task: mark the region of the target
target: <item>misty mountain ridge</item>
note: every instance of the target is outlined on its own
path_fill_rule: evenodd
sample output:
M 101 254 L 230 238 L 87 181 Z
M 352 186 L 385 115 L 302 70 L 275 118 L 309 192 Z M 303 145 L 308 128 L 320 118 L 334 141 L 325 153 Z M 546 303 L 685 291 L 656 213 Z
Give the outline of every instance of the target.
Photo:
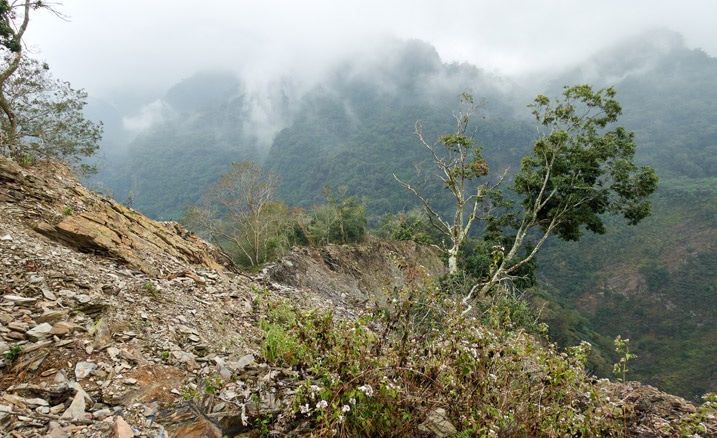
M 678 33 L 663 28 L 649 30 L 627 39 L 614 46 L 604 49 L 592 55 L 578 65 L 553 80 L 553 84 L 561 86 L 566 84 L 556 83 L 565 77 L 569 77 L 577 83 L 588 83 L 597 87 L 605 87 L 617 84 L 631 77 L 638 77 L 650 73 L 677 52 L 689 51 L 685 45 L 684 37 Z
M 507 89 L 517 89 L 517 85 L 495 77 L 467 64 L 443 64 L 434 47 L 426 43 L 413 40 L 386 44 L 382 58 L 373 54 L 360 58 L 347 58 L 321 83 L 308 90 L 286 76 L 264 88 L 253 89 L 236 76 L 221 72 L 203 72 L 185 80 L 169 89 L 163 98 L 147 104 L 132 115 L 123 117 L 124 126 L 136 132 L 136 136 L 126 147 L 128 154 L 125 159 L 107 165 L 96 180 L 111 188 L 119 199 L 125 199 L 131 193 L 136 207 L 153 217 L 177 217 L 182 206 L 177 206 L 173 196 L 169 203 L 163 200 L 169 196 L 146 198 L 145 194 L 165 188 L 176 193 L 178 186 L 182 192 L 191 192 L 192 196 L 180 196 L 188 204 L 195 203 L 205 188 L 223 172 L 206 172 L 207 168 L 216 169 L 233 161 L 266 161 L 275 140 L 282 130 L 295 128 L 297 121 L 315 126 L 338 116 L 347 131 L 367 123 L 366 117 L 374 117 L 383 100 L 395 102 L 388 113 L 401 117 L 414 114 L 420 118 L 435 115 L 438 105 L 442 114 L 449 114 L 458 94 L 467 89 L 481 90 L 481 95 L 497 103 L 490 108 L 507 114 L 513 111 L 502 102 Z M 189 150 L 202 151 L 200 160 L 214 163 L 203 167 L 194 160 L 182 173 L 185 181 L 164 178 L 163 173 L 178 175 L 176 164 L 171 166 L 165 157 L 187 156 Z M 416 118 L 412 117 L 405 120 L 405 140 L 412 141 L 412 131 Z M 343 132 L 334 137 L 334 146 L 344 144 L 347 138 Z M 311 113 L 328 109 L 332 114 L 320 114 L 314 123 Z M 152 165 L 144 175 L 141 170 L 149 163 L 167 163 L 163 166 Z M 420 111 L 403 112 L 406 102 Z M 330 100 L 336 105 L 330 109 L 326 106 Z M 195 169 L 202 174 L 194 179 Z
M 111 138 L 106 139 L 108 157 L 116 147 L 129 151 L 126 157 L 108 163 L 96 179 L 113 190 L 119 199 L 126 199 L 131 191 L 135 206 L 152 217 L 178 218 L 182 207 L 171 201 L 147 198 L 147 193 L 161 191 L 164 185 L 169 193 L 184 192 L 179 198 L 191 205 L 232 161 L 254 160 L 277 170 L 284 170 L 286 140 L 297 141 L 296 130 L 309 131 L 299 134 L 310 143 L 319 143 L 300 153 L 311 158 L 310 150 L 334 153 L 316 162 L 333 161 L 344 149 L 353 154 L 356 143 L 381 143 L 402 144 L 404 158 L 398 167 L 385 169 L 390 174 L 403 172 L 421 157 L 412 132 L 417 119 L 441 132 L 452 129 L 450 115 L 455 108 L 458 94 L 466 90 L 486 101 L 480 115 L 488 120 L 479 131 L 479 139 L 498 155 L 498 164 L 516 168 L 523 150 L 530 145 L 529 126 L 514 126 L 509 120 L 530 120 L 525 106 L 537 94 L 557 95 L 563 85 L 596 81 L 598 86 L 616 85 L 620 102 L 645 83 L 662 84 L 670 79 L 684 85 L 675 71 L 665 71 L 677 57 L 705 53 L 686 49 L 681 35 L 656 29 L 591 57 L 574 69 L 556 77 L 544 91 L 531 92 L 510 78 L 500 77 L 469 64 L 443 63 L 433 45 L 417 40 L 389 40 L 378 51 L 347 54 L 321 82 L 309 87 L 288 76 L 256 88 L 230 72 L 201 72 L 171 87 L 161 99 L 147 103 L 133 114 L 123 116 L 123 124 L 137 135 L 124 147 Z M 312 193 L 294 189 L 307 178 L 333 173 L 324 165 L 306 169 L 301 175 L 286 175 L 292 182 L 282 193 L 289 204 L 313 203 L 323 183 L 349 185 L 350 179 L 327 177 L 321 182 L 311 181 Z M 216 163 L 203 168 L 196 162 L 184 171 L 187 182 L 177 181 L 168 187 L 163 172 L 176 174 L 177 169 L 155 156 L 187 156 L 187 149 L 216 154 Z M 624 103 L 626 119 L 643 116 L 641 124 L 661 105 L 644 111 L 628 99 Z M 138 171 L 137 162 L 165 163 L 144 174 Z M 641 100 L 655 98 L 643 87 L 635 98 Z M 385 193 L 355 191 L 353 194 L 384 198 Z M 313 139 L 310 131 L 322 132 L 323 138 Z M 377 124 L 385 127 L 387 132 L 378 136 Z M 703 71 L 690 68 L 691 74 L 701 75 Z M 622 78 L 620 83 L 610 83 L 611 78 Z M 207 176 L 206 168 L 212 168 L 212 174 Z

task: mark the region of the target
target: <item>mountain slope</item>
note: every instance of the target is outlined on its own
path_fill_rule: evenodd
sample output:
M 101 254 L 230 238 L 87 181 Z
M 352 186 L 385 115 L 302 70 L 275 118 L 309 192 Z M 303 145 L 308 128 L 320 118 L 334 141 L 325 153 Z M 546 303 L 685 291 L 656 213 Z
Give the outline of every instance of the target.
M 282 285 L 281 281 L 301 285 L 305 263 L 337 281 L 334 271 L 353 275 L 366 295 L 373 293 L 371 283 L 362 283 L 362 253 L 375 257 L 382 252 L 399 262 L 393 274 L 380 268 L 387 262 L 370 265 L 376 277 L 399 275 L 399 271 L 419 262 L 413 255 L 417 250 L 384 243 L 381 251 L 334 248 L 320 256 L 299 252 L 254 279 L 221 266 L 212 255 L 212 247 L 183 232 L 176 224 L 158 223 L 84 189 L 61 164 L 24 169 L 0 155 L 0 276 L 3 294 L 0 304 L 0 353 L 4 354 L 0 384 L 0 427 L 14 436 L 68 436 L 81 428 L 85 437 L 124 436 L 240 436 L 285 426 L 302 436 L 310 432 L 299 422 L 266 423 L 265 419 L 294 418 L 291 394 L 303 384 L 295 368 L 283 368 L 264 363 L 261 342 L 263 335 L 257 324 L 273 307 L 263 308 L 263 299 L 281 300 L 282 295 L 312 311 L 323 308 L 349 317 L 362 311 L 332 289 L 314 291 Z M 717 419 L 686 401 L 637 384 L 609 385 L 602 381 L 600 388 L 620 400 L 611 409 L 630 413 L 623 424 L 629 436 L 656 436 L 684 429 L 693 418 L 704 418 L 701 431 L 716 433 Z M 440 436 L 431 425 L 431 414 L 422 424 L 425 436 Z M 402 286 L 396 277 L 380 281 L 389 288 Z M 431 250 L 421 250 L 422 261 L 432 260 Z M 531 360 L 532 346 L 522 360 Z M 497 379 L 509 378 L 496 369 Z M 76 232 L 94 227 L 92 232 Z
M 542 90 L 528 93 L 510 81 L 467 64 L 444 64 L 430 45 L 417 41 L 391 42 L 372 56 L 350 55 L 316 87 L 306 90 L 287 80 L 272 85 L 266 99 L 231 76 L 198 75 L 178 85 L 162 100 L 168 110 L 165 121 L 143 132 L 131 146 L 127 161 L 107 167 L 114 175 L 105 182 L 118 199 L 155 218 L 180 218 L 184 206 L 196 203 L 206 188 L 220 177 L 231 161 L 257 160 L 282 178 L 281 197 L 286 204 L 307 207 L 322 202 L 322 186 L 347 186 L 347 194 L 365 197 L 372 225 L 385 213 L 403 213 L 418 204 L 393 178 L 393 174 L 412 184 L 424 184 L 424 191 L 441 210 L 445 191 L 432 174 L 429 154 L 414 138 L 415 121 L 421 121 L 430 140 L 453 130 L 457 94 L 469 89 L 486 103 L 477 121 L 477 140 L 494 176 L 506 168 L 515 169 L 534 139 L 535 128 L 524 105 Z M 610 364 L 616 360 L 611 340 L 618 334 L 631 338 L 639 356 L 633 368 L 634 377 L 692 399 L 715 389 L 713 349 L 715 273 L 709 267 L 715 256 L 714 242 L 717 165 L 717 59 L 699 50 L 688 50 L 679 34 L 660 30 L 637 36 L 597 55 L 551 82 L 542 94 L 557 96 L 563 85 L 588 82 L 598 87 L 614 85 L 623 108 L 622 125 L 636 133 L 637 163 L 654 166 L 661 179 L 652 218 L 633 229 L 615 223 L 607 236 L 588 236 L 578 245 L 554 243 L 541 254 L 539 277 L 543 283 L 534 295 L 551 303 L 552 311 L 543 313 L 554 337 L 564 348 L 588 339 L 600 350 L 603 358 L 592 366 L 600 376 L 612 376 Z
M 714 361 L 717 324 L 714 302 L 717 274 L 713 268 L 717 255 L 717 222 L 714 207 L 717 203 L 717 93 L 717 60 L 698 50 L 687 50 L 678 34 L 663 31 L 644 35 L 629 43 L 596 56 L 563 80 L 574 79 L 619 78 L 615 85 L 624 113 L 622 120 L 625 127 L 635 131 L 639 161 L 655 167 L 660 177 L 660 187 L 653 200 L 653 216 L 634 228 L 613 224 L 611 232 L 604 236 L 588 236 L 577 244 L 556 243 L 540 255 L 541 281 L 551 289 L 552 297 L 563 309 L 551 314 L 549 322 L 555 327 L 564 327 L 568 320 L 576 321 L 573 327 L 552 335 L 569 345 L 580 339 L 587 339 L 600 348 L 606 357 L 614 359 L 612 339 L 619 334 L 632 340 L 637 358 L 633 367 L 633 377 L 686 397 L 697 399 L 704 393 L 717 390 L 714 377 L 717 371 Z M 609 375 L 612 371 L 606 367 L 598 374 Z

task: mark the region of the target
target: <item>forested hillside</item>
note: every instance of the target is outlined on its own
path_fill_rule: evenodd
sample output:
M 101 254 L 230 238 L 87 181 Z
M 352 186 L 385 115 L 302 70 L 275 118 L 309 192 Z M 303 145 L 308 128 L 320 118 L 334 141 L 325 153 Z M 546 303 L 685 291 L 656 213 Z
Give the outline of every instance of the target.
M 206 188 L 227 170 L 232 161 L 259 160 L 261 156 L 256 138 L 246 126 L 251 108 L 246 102 L 247 96 L 240 81 L 231 75 L 219 73 L 201 73 L 178 84 L 169 90 L 162 100 L 154 103 L 158 122 L 140 133 L 128 146 L 120 161 L 108 164 L 97 179 L 110 189 L 119 201 L 126 202 L 153 218 L 176 219 L 182 216 L 183 207 L 196 202 Z
M 347 186 L 349 195 L 368 198 L 370 216 L 397 212 L 417 204 L 406 198 L 393 178 L 394 173 L 410 181 L 415 181 L 415 166 L 425 159 L 424 151 L 417 147 L 414 131 L 416 122 L 420 120 L 435 139 L 453 127 L 454 122 L 450 116 L 462 91 L 470 90 L 485 101 L 482 115 L 485 119 L 477 136 L 496 169 L 518 165 L 523 151 L 530 147 L 531 126 L 516 122 L 515 112 L 515 102 L 526 103 L 516 84 L 466 64 L 443 64 L 433 46 L 419 41 L 389 43 L 384 57 L 350 59 L 342 64 L 327 80 L 301 96 L 289 79 L 274 84 L 274 90 L 260 97 L 231 75 L 200 73 L 172 87 L 160 101 L 152 103 L 160 121 L 140 133 L 127 147 L 127 156 L 108 165 L 96 179 L 110 189 L 119 201 L 131 200 L 133 206 L 153 218 L 180 219 L 184 206 L 196 203 L 206 189 L 228 169 L 231 162 L 256 161 L 280 174 L 283 182 L 280 192 L 286 204 L 307 207 L 320 200 L 323 186 Z
M 367 198 L 370 216 L 406 211 L 417 205 L 417 200 L 407 196 L 394 179 L 393 174 L 413 184 L 426 184 L 425 190 L 440 200 L 443 188 L 438 184 L 426 162 L 426 151 L 419 146 L 415 135 L 416 123 L 421 123 L 431 141 L 456 128 L 451 113 L 455 110 L 460 92 L 470 90 L 484 100 L 480 113 L 482 120 L 476 137 L 478 144 L 485 145 L 485 154 L 492 168 L 498 169 L 518 165 L 520 158 L 531 142 L 531 127 L 516 120 L 511 96 L 501 89 L 502 81 L 470 65 L 442 64 L 435 50 L 424 43 L 410 42 L 399 52 L 391 70 L 375 72 L 371 70 L 356 71 L 358 65 L 348 65 L 337 73 L 333 79 L 307 95 L 293 124 L 279 133 L 267 157 L 266 166 L 280 174 L 285 181 L 281 193 L 286 202 L 307 207 L 318 200 L 323 184 L 347 186 L 349 194 Z M 421 177 L 417 177 L 417 169 L 422 169 Z
M 537 94 L 558 95 L 562 86 L 588 82 L 596 87 L 614 86 L 624 111 L 620 123 L 636 133 L 637 163 L 656 167 L 661 187 L 653 199 L 653 216 L 635 228 L 611 224 L 608 235 L 596 237 L 588 235 L 578 244 L 552 242 L 539 259 L 538 284 L 531 295 L 551 328 L 551 336 L 565 347 L 587 339 L 597 347 L 591 366 L 601 376 L 610 375 L 615 358 L 612 340 L 618 334 L 630 339 L 637 356 L 628 377 L 657 385 L 662 389 L 691 398 L 716 389 L 717 307 L 714 302 L 717 257 L 717 92 L 717 60 L 698 50 L 687 49 L 679 35 L 660 31 L 646 34 L 589 58 L 584 63 L 544 84 L 524 88 L 468 64 L 444 64 L 430 45 L 416 41 L 388 44 L 385 52 L 370 59 L 354 58 L 344 63 L 319 85 L 301 94 L 290 80 L 279 82 L 261 105 L 242 81 L 226 74 L 201 74 L 176 85 L 160 102 L 163 120 L 143 131 L 127 146 L 127 159 L 110 163 L 98 177 L 119 201 L 131 201 L 134 207 L 154 218 L 181 218 L 184 206 L 196 203 L 204 191 L 227 170 L 231 161 L 257 161 L 281 176 L 280 196 L 287 205 L 308 207 L 321 201 L 323 185 L 346 186 L 348 194 L 366 198 L 368 215 L 374 225 L 382 214 L 410 211 L 418 203 L 394 179 L 393 174 L 412 184 L 424 184 L 424 192 L 440 202 L 444 190 L 433 178 L 427 154 L 414 137 L 415 122 L 420 120 L 430 141 L 456 127 L 452 115 L 459 94 L 468 89 L 478 98 L 484 98 L 476 137 L 494 179 L 504 168 L 516 169 L 535 138 L 535 128 L 525 107 Z
M 579 339 L 589 339 L 605 353 L 612 351 L 612 339 L 619 334 L 632 339 L 637 356 L 632 377 L 692 399 L 717 388 L 717 364 L 714 360 L 717 350 L 717 306 L 713 305 L 717 280 L 717 132 L 717 60 L 698 50 L 686 50 L 679 35 L 660 32 L 651 35 L 652 40 L 642 39 L 601 54 L 560 80 L 593 79 L 597 76 L 621 79 L 616 85 L 624 111 L 623 125 L 636 132 L 639 161 L 655 167 L 661 179 L 659 191 L 653 198 L 653 215 L 636 228 L 620 227 L 606 236 L 588 236 L 577 244 L 556 243 L 540 255 L 541 280 L 561 306 L 560 310 L 549 311 L 553 335 L 569 345 Z M 623 59 L 633 60 L 630 65 L 620 64 Z

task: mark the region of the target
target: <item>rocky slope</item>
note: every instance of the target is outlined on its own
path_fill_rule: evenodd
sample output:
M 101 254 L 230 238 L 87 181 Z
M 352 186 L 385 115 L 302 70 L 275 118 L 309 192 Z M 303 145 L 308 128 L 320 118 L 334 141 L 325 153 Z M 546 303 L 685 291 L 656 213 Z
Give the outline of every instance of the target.
M 262 315 L 255 301 L 259 295 L 287 296 L 307 307 L 328 308 L 349 319 L 361 313 L 363 304 L 378 291 L 400 286 L 400 266 L 422 262 L 429 272 L 439 273 L 442 268 L 434 251 L 417 245 L 370 242 L 361 247 L 312 249 L 298 248 L 279 262 L 252 276 L 237 271 L 215 247 L 193 236 L 176 223 L 153 222 L 133 210 L 83 188 L 63 165 L 50 163 L 25 169 L 0 155 L 0 355 L 0 437 L 134 437 L 199 437 L 252 436 L 253 419 L 269 414 L 279 417 L 288 410 L 287 401 L 299 378 L 293 370 L 272 367 L 260 361 L 261 333 L 255 324 Z M 694 404 L 635 383 L 610 387 L 625 412 L 630 412 L 630 432 L 636 436 L 670 436 L 670 423 L 695 411 Z M 715 434 L 717 424 L 713 416 L 707 426 Z

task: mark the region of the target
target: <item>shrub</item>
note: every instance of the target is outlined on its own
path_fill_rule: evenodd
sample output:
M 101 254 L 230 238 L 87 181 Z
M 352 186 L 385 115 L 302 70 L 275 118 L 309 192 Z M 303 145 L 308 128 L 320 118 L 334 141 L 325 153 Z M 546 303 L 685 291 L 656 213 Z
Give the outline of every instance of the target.
M 450 422 L 462 436 L 610 436 L 621 413 L 585 375 L 584 367 L 591 345 L 584 343 L 561 354 L 553 346 L 519 328 L 505 330 L 481 325 L 477 312 L 465 313 L 462 303 L 443 292 L 419 269 L 408 267 L 405 271 L 407 287 L 396 291 L 385 303 L 374 303 L 366 313 L 352 321 L 338 319 L 329 312 L 314 310 L 304 312 L 288 301 L 266 301 L 270 315 L 260 323 L 265 335 L 264 359 L 275 365 L 293 366 L 307 376 L 293 396 L 293 423 L 310 424 L 313 436 L 414 436 L 429 416 L 443 408 Z

